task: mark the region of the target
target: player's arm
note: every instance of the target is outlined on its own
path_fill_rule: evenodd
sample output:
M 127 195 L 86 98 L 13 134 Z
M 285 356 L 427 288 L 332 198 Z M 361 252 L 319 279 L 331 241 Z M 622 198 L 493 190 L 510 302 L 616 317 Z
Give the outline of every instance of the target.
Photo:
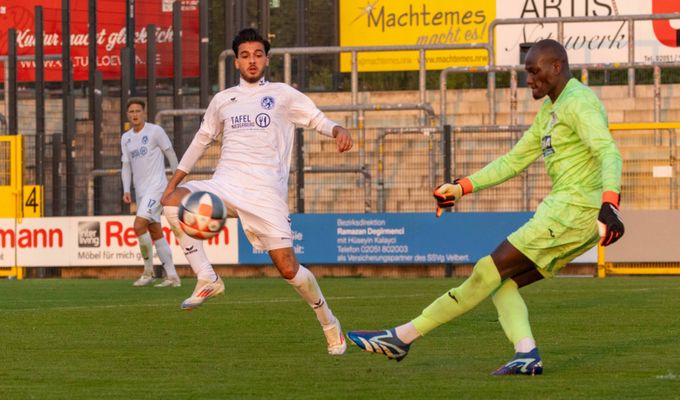
M 121 175 L 123 187 L 124 194 L 123 195 L 123 203 L 130 204 L 132 200 L 131 195 L 131 179 L 132 181 L 131 162 L 123 162 L 122 164 Z
M 599 101 L 593 97 L 574 103 L 569 114 L 572 117 L 575 131 L 595 156 L 601 163 L 602 186 L 603 188 L 602 203 L 597 221 L 599 234 L 601 238 L 600 245 L 607 246 L 615 242 L 624 235 L 625 229 L 619 211 L 621 184 L 622 159 L 608 128 L 608 123 L 604 109 Z
M 326 117 L 324 113 L 318 109 L 311 99 L 302 93 L 292 88 L 289 88 L 289 116 L 292 122 L 315 130 L 322 135 L 334 138 L 336 141 L 336 145 L 338 152 L 342 152 L 349 151 L 353 145 L 353 141 L 347 129 Z
M 177 168 L 178 164 L 178 159 L 171 142 L 167 134 L 162 127 L 158 126 L 157 130 L 157 134 L 158 146 L 162 151 L 170 166 L 170 170 L 174 173 Z
M 480 170 L 465 178 L 457 179 L 452 183 L 445 183 L 436 187 L 432 193 L 437 203 L 436 214 L 438 218 L 441 214 L 443 209 L 453 207 L 458 199 L 464 195 L 497 185 L 517 175 L 537 159 L 541 153 L 539 125 L 535 122 L 509 152 L 493 161 Z
M 178 160 L 175 152 L 173 147 L 171 146 L 170 146 L 163 150 L 162 150 L 165 156 L 168 161 L 170 168 L 170 169 L 173 173 L 176 171 L 178 164 Z
M 125 204 L 130 204 L 132 200 L 130 195 L 131 190 L 132 172 L 130 159 L 123 141 L 125 139 L 121 139 L 121 159 L 122 165 L 121 172 L 121 176 L 123 187 L 124 194 L 122 199 Z

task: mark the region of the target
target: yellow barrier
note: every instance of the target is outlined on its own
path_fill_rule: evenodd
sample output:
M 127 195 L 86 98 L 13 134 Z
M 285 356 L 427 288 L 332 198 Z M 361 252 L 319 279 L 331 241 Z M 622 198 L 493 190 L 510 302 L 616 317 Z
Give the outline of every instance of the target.
M 11 218 L 20 219 L 23 214 L 23 139 L 21 135 L 13 135 L 9 136 L 0 136 L 0 218 Z M 16 266 L 7 268 L 0 268 L 0 277 L 3 276 L 19 279 L 23 279 L 25 275 L 25 268 Z
M 609 275 L 680 275 L 680 261 L 676 263 L 620 263 L 618 264 L 606 262 L 606 257 L 605 248 L 598 245 L 598 259 L 597 276 L 603 278 Z M 669 131 L 669 155 L 668 163 L 675 175 L 676 152 L 675 129 L 680 129 L 680 122 L 656 122 L 654 123 L 614 123 L 609 125 L 610 131 L 648 131 L 665 130 Z M 625 163 L 624 165 L 624 174 L 625 172 Z

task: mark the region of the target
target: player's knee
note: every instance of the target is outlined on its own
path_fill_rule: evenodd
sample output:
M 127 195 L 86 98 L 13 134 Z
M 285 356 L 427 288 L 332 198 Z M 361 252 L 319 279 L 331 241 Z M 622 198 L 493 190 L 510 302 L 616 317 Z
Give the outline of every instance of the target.
M 283 269 L 279 269 L 280 275 L 285 279 L 290 280 L 294 278 L 296 274 L 296 271 L 292 268 L 281 268 Z
M 137 217 L 134 222 L 133 227 L 134 230 L 136 235 L 140 236 L 148 232 L 148 225 L 147 221 L 141 218 Z

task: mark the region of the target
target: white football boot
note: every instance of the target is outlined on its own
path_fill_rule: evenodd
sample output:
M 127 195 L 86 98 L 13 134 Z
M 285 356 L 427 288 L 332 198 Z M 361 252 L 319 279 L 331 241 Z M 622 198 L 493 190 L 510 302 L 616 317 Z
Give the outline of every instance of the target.
M 189 311 L 200 306 L 203 302 L 212 297 L 214 297 L 224 293 L 225 287 L 222 279 L 218 276 L 216 280 L 212 282 L 204 280 L 198 280 L 192 296 L 183 301 L 181 305 L 181 309 Z
M 339 321 L 335 317 L 335 322 L 323 327 L 323 330 L 326 337 L 327 343 L 327 350 L 330 355 L 341 355 L 345 353 L 347 346 Z
M 143 275 L 133 283 L 133 286 L 137 287 L 141 287 L 150 285 L 154 280 L 154 276 L 145 275 Z
M 161 282 L 155 285 L 155 287 L 159 288 L 170 287 L 181 287 L 181 282 L 179 277 L 177 276 L 172 276 L 174 277 L 169 277 L 164 280 Z

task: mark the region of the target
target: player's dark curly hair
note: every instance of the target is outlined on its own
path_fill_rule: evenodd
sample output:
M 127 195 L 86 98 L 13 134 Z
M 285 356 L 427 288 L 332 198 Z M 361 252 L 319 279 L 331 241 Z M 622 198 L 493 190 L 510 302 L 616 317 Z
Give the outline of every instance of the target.
M 262 37 L 258 31 L 252 28 L 247 28 L 242 30 L 237 34 L 233 40 L 232 45 L 232 49 L 237 57 L 240 44 L 248 42 L 259 42 L 263 44 L 265 51 L 267 55 L 272 45 L 267 40 Z

